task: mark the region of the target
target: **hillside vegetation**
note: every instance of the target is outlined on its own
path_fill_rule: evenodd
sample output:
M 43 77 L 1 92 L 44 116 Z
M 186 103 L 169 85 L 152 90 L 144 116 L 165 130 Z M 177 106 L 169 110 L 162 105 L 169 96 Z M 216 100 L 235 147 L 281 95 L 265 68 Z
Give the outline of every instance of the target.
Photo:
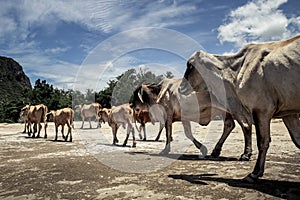
M 85 93 L 79 91 L 58 89 L 53 87 L 53 85 L 49 84 L 44 80 L 37 79 L 34 86 L 32 87 L 29 79 L 23 71 L 22 67 L 17 62 L 10 58 L 0 57 L 0 65 L 1 69 L 0 80 L 0 122 L 19 122 L 19 114 L 22 107 L 27 104 L 33 105 L 40 104 L 45 104 L 49 110 L 55 110 L 67 107 L 75 108 L 75 105 L 86 104 L 97 102 L 101 104 L 102 106 L 107 108 L 129 102 L 134 88 L 143 82 L 159 83 L 164 77 L 171 78 L 173 77 L 172 73 L 167 71 L 165 75 L 157 75 L 148 70 L 142 70 L 130 69 L 120 75 L 114 79 L 109 81 L 104 89 L 100 91 L 87 90 Z M 74 119 L 79 119 L 79 116 L 77 112 Z

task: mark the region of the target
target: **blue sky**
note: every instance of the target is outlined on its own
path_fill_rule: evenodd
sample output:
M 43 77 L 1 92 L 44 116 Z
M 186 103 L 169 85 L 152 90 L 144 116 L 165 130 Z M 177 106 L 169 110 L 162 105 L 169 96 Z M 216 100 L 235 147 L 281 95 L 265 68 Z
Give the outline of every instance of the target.
M 188 56 L 200 48 L 215 54 L 223 54 L 235 52 L 246 43 L 279 40 L 294 36 L 300 33 L 300 2 L 296 0 L 197 0 L 186 0 L 171 1 L 165 0 L 153 1 L 113 0 L 99 1 L 89 0 L 84 1 L 58 0 L 45 1 L 31 0 L 1 0 L 0 15 L 1 24 L 0 35 L 0 55 L 11 57 L 21 64 L 34 86 L 34 81 L 39 78 L 48 82 L 59 88 L 84 90 L 88 88 L 96 90 L 101 89 L 106 86 L 106 81 L 115 77 L 130 68 L 145 68 L 162 73 L 166 71 L 171 71 L 178 77 L 182 76 Z

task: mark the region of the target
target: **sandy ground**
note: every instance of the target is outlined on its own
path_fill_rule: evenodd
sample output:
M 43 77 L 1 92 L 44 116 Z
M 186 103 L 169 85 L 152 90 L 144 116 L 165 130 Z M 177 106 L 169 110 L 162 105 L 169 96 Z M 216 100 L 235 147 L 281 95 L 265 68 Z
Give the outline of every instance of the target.
M 208 157 L 204 158 L 189 140 L 185 138 L 181 123 L 174 123 L 173 141 L 170 155 L 166 156 L 157 155 L 164 147 L 165 134 L 164 130 L 159 142 L 153 141 L 158 131 L 158 125 L 147 124 L 147 141 L 141 141 L 136 133 L 137 143 L 136 149 L 131 147 L 132 143 L 131 136 L 126 147 L 112 145 L 112 136 L 110 128 L 107 124 L 98 129 L 94 128 L 90 129 L 87 123 L 84 129 L 78 129 L 82 123 L 76 122 L 73 134 L 73 142 L 64 142 L 59 133 L 59 141 L 54 141 L 54 125 L 50 123 L 48 130 L 48 138 L 32 138 L 23 133 L 23 124 L 0 124 L 0 199 L 179 199 L 300 199 L 300 150 L 296 148 L 281 120 L 274 120 L 271 125 L 272 141 L 268 152 L 265 173 L 264 177 L 256 184 L 249 184 L 241 181 L 254 167 L 257 151 L 255 134 L 253 134 L 253 156 L 251 161 L 245 162 L 237 161 L 243 150 L 243 136 L 240 128 L 236 127 L 225 143 L 220 159 L 213 159 Z M 192 127 L 195 137 L 207 147 L 210 153 L 221 134 L 223 122 L 215 121 L 205 128 L 195 124 Z M 121 145 L 124 139 L 125 130 L 120 128 L 118 135 Z M 93 122 L 93 127 L 97 126 Z

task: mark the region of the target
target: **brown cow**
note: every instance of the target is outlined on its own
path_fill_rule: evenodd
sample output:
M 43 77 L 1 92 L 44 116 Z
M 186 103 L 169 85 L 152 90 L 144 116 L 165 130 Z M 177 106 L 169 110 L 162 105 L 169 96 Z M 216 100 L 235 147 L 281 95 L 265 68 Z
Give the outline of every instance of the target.
M 32 123 L 34 124 L 33 128 L 33 132 L 32 137 L 35 137 L 35 133 L 37 132 L 37 137 L 40 137 L 40 132 L 42 128 L 41 122 L 43 122 L 45 131 L 44 138 L 47 138 L 47 135 L 46 128 L 47 130 L 46 114 L 48 111 L 48 107 L 42 104 L 38 104 L 40 105 L 31 106 L 27 105 L 21 109 L 21 111 L 25 117 L 27 112 L 27 119 L 28 127 L 30 127 Z M 28 135 L 31 136 L 31 133 L 29 132 L 28 131 Z
M 136 147 L 136 144 L 134 132 L 134 128 L 132 124 L 133 120 L 133 111 L 130 107 L 129 104 L 124 104 L 112 108 L 110 109 L 104 108 L 99 111 L 99 116 L 101 121 L 102 119 L 104 122 L 108 122 L 109 126 L 112 128 L 113 138 L 113 142 L 114 146 L 118 141 L 117 136 L 117 132 L 118 128 L 122 125 L 125 130 L 127 124 L 127 133 L 126 138 L 123 143 L 123 146 L 127 146 L 126 145 L 131 131 L 133 139 L 133 143 L 132 147 Z
M 81 129 L 83 128 L 85 120 L 87 119 L 89 122 L 90 128 L 92 128 L 91 122 L 91 118 L 95 117 L 98 118 L 98 113 L 102 107 L 99 103 L 95 102 L 87 105 L 86 104 L 80 105 L 75 106 L 75 111 L 79 111 L 82 121 Z M 100 121 L 98 119 L 97 122 L 97 128 L 101 127 Z
M 148 140 L 146 138 L 146 129 L 145 127 L 146 123 L 151 122 L 153 125 L 155 122 L 156 121 L 152 121 L 149 115 L 149 111 L 145 110 L 135 110 L 134 113 L 134 120 L 141 124 L 139 128 L 136 127 L 139 133 L 140 140 L 141 139 L 143 139 L 144 141 Z M 155 140 L 156 141 L 158 141 L 160 137 L 162 131 L 164 127 L 164 124 L 160 123 L 160 126 L 158 134 Z M 142 138 L 141 131 L 142 130 L 143 130 L 144 136 L 143 138 Z
M 74 123 L 73 125 L 74 117 L 74 111 L 70 108 L 64 108 L 56 111 L 51 111 L 48 113 L 47 114 L 47 121 L 53 121 L 55 125 L 55 133 L 56 131 L 55 141 L 57 140 L 58 136 L 58 128 L 61 124 L 62 128 L 61 131 L 63 139 L 64 139 L 66 142 L 70 133 L 70 137 L 69 141 L 72 142 L 72 128 L 74 128 Z M 66 136 L 64 136 L 64 126 L 67 125 L 68 127 L 68 132 Z
M 212 106 L 221 108 L 231 113 L 239 121 L 249 127 L 254 124 L 256 129 L 258 152 L 258 156 L 256 164 L 252 173 L 247 176 L 245 180 L 252 182 L 263 176 L 267 151 L 271 140 L 270 133 L 270 123 L 272 118 L 282 118 L 295 145 L 300 149 L 300 122 L 298 113 L 300 113 L 300 56 L 299 52 L 300 46 L 300 35 L 284 41 L 253 44 L 247 45 L 236 54 L 227 56 L 214 55 L 201 51 L 194 53 L 188 61 L 186 71 L 184 76 L 194 90 L 198 92 L 210 91 L 216 101 L 212 101 Z M 188 88 L 186 83 L 182 83 L 182 89 L 187 95 L 191 90 Z
M 234 121 L 229 113 L 226 113 L 221 110 L 211 107 L 205 108 L 197 102 L 200 102 L 210 103 L 209 92 L 197 93 L 187 96 L 181 95 L 178 90 L 181 83 L 182 79 L 164 79 L 160 84 L 143 84 L 135 90 L 133 94 L 132 107 L 142 109 L 152 109 L 152 112 L 151 116 L 155 117 L 160 116 L 165 113 L 167 142 L 166 140 L 166 148 L 160 154 L 165 154 L 169 153 L 172 133 L 172 122 L 181 121 L 183 125 L 185 135 L 190 139 L 205 157 L 207 151 L 206 147 L 196 140 L 192 135 L 190 121 L 193 121 L 205 126 L 209 124 L 212 118 L 216 116 L 224 116 L 224 126 L 223 133 L 219 141 L 216 145 L 212 153 L 213 158 L 219 156 L 222 148 L 222 146 L 228 136 L 235 126 Z M 245 139 L 245 147 L 244 152 L 241 156 L 240 160 L 249 160 L 252 154 L 251 129 L 250 130 L 242 126 Z M 161 113 L 163 109 L 164 113 Z

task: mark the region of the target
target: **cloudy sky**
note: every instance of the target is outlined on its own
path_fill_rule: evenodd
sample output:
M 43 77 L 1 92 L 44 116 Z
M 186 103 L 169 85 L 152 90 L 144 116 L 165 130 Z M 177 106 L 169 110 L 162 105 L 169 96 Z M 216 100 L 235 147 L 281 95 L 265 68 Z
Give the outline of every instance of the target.
M 145 68 L 162 73 L 166 71 L 172 71 L 179 78 L 184 72 L 186 59 L 196 50 L 203 49 L 211 53 L 218 54 L 234 53 L 246 43 L 285 39 L 300 34 L 300 1 L 296 0 L 198 0 L 194 1 L 186 0 L 160 0 L 156 1 L 136 0 L 94 0 L 77 1 L 65 0 L 53 0 L 49 1 L 37 0 L 1 0 L 0 15 L 1 24 L 0 33 L 0 55 L 10 57 L 20 63 L 33 84 L 39 78 L 48 82 L 59 88 L 70 89 L 100 89 L 104 87 L 107 80 L 115 77 L 130 68 Z

